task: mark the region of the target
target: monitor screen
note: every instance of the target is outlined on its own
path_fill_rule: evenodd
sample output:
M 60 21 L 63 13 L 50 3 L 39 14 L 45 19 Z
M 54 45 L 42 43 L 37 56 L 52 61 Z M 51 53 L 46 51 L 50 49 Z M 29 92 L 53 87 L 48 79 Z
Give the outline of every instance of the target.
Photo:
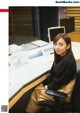
M 60 19 L 60 26 L 65 26 L 65 32 L 68 33 L 75 31 L 75 26 L 74 17 L 72 17 L 68 18 Z
M 60 33 L 65 33 L 65 27 L 63 26 L 59 26 L 57 27 L 52 27 L 48 28 L 48 34 L 49 42 L 53 41 L 56 35 Z

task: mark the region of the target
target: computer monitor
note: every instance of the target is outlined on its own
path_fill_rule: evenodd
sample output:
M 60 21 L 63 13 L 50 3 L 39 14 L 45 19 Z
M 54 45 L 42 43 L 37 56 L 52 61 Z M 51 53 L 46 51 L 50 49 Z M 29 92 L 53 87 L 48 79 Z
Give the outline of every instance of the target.
M 48 34 L 49 42 L 52 42 L 57 34 L 61 33 L 65 33 L 65 27 L 63 26 L 58 26 L 56 27 L 52 27 L 48 28 Z

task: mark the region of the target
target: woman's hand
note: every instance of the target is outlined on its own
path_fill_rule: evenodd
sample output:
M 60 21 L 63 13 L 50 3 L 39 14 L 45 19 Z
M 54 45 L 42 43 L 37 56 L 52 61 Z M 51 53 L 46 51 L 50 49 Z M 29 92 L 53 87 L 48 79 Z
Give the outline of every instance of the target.
M 48 88 L 47 84 L 46 86 L 45 84 L 45 90 L 49 89 Z
M 47 85 L 43 86 L 43 84 L 38 85 L 35 89 L 36 91 L 38 89 L 43 90 L 47 90 L 48 88 L 48 86 Z
M 41 84 L 39 85 L 35 88 L 35 90 L 39 89 L 42 90 L 46 88 Z

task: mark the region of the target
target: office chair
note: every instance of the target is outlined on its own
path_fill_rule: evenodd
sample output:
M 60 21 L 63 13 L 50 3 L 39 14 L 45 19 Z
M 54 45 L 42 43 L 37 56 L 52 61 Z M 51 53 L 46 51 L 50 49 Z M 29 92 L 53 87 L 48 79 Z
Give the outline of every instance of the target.
M 62 101 L 67 98 L 67 94 L 61 92 L 50 90 L 46 90 L 45 94 L 46 92 L 46 94 L 54 96 L 54 101 L 48 101 L 50 100 L 45 101 L 41 101 L 40 100 L 39 105 L 43 106 L 47 106 L 51 108 L 53 113 L 57 112 L 58 113 L 71 112 L 75 112 L 80 113 L 80 70 L 78 70 L 76 75 L 76 79 L 73 89 L 71 97 L 71 102 Z

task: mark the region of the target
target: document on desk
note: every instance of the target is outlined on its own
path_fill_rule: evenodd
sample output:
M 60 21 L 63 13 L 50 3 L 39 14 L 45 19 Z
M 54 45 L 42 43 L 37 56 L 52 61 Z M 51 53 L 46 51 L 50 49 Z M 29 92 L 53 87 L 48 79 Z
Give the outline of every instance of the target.
M 12 64 L 13 64 L 14 68 L 15 68 L 19 67 L 28 62 L 28 58 L 25 56 L 24 52 L 20 52 L 19 54 L 13 54 L 9 56 L 9 59 Z
M 26 51 L 27 49 L 27 51 L 30 50 L 37 48 L 38 48 L 38 46 L 31 43 L 26 43 L 28 44 L 23 44 L 20 46 L 24 48 L 22 49 Z
M 50 43 L 40 40 L 35 40 L 37 41 L 30 42 L 33 44 L 39 46 L 39 47 L 44 46 Z
M 22 50 L 22 47 L 15 44 L 13 44 L 9 46 L 9 54 L 11 54 L 16 51 Z
M 39 48 L 36 49 L 28 51 L 21 51 L 18 53 L 13 54 L 9 56 L 9 61 L 10 59 L 9 65 L 10 67 L 11 62 L 13 64 L 14 68 L 18 68 L 18 67 L 22 66 L 22 65 L 27 63 L 34 59 L 37 59 L 41 57 L 45 56 L 45 54 L 43 50 Z

